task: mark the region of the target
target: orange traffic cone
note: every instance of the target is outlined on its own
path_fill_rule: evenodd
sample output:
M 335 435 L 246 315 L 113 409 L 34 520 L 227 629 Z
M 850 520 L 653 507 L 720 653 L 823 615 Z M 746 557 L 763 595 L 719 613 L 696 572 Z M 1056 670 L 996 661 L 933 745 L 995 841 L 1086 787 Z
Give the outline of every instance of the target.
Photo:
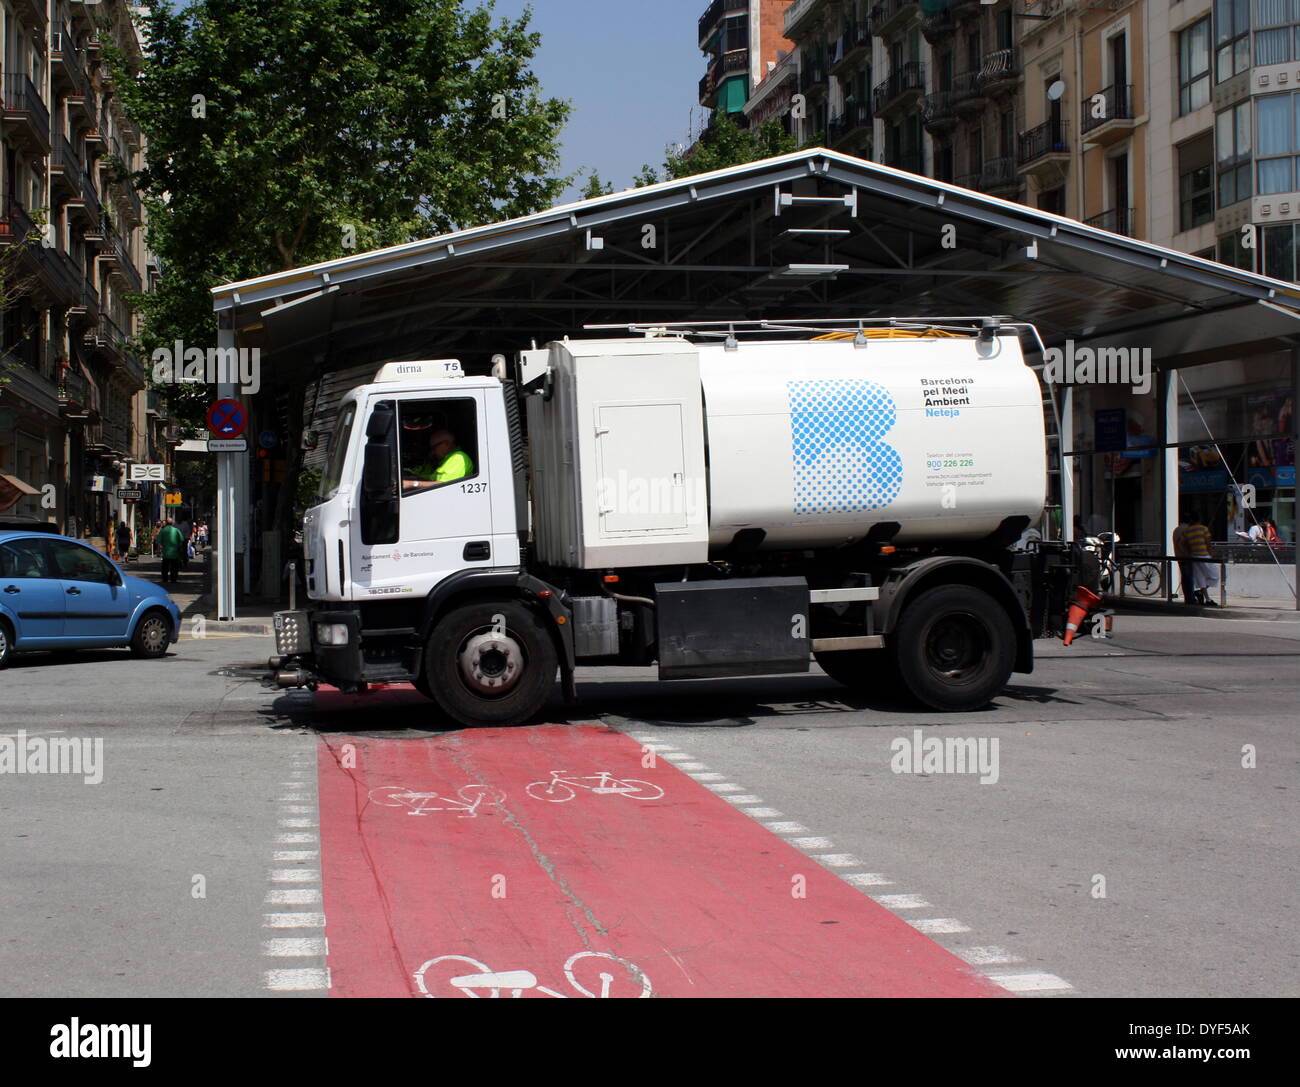
M 1088 612 L 1098 606 L 1101 602 L 1101 597 L 1084 586 L 1078 586 L 1074 603 L 1070 606 L 1063 641 L 1065 646 L 1071 645 L 1080 625 L 1084 620 Z

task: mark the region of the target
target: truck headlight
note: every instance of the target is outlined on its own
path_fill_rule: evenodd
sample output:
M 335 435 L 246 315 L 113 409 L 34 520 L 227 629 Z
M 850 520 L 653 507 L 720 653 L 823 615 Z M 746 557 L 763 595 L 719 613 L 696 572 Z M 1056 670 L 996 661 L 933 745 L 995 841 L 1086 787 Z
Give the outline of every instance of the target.
M 339 646 L 348 644 L 348 628 L 346 624 L 340 623 L 316 623 L 315 628 L 315 636 L 317 644 L 332 646 Z

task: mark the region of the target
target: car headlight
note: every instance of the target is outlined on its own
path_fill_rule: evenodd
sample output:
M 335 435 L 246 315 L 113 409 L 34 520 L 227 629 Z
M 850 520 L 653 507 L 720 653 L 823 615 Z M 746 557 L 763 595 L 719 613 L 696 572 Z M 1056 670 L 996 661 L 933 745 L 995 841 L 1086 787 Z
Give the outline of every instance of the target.
M 316 623 L 315 628 L 316 643 L 323 645 L 334 646 L 346 645 L 348 641 L 348 628 L 346 624 L 340 623 Z

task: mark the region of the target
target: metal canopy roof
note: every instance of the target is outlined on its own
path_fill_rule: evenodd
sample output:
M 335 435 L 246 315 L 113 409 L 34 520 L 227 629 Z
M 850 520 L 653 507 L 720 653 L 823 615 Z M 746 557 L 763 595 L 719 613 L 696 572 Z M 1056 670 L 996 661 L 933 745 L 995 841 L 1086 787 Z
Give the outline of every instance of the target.
M 1080 345 L 1151 348 L 1156 366 L 1186 365 L 1300 343 L 1300 287 L 1087 226 L 1079 222 L 825 149 L 817 148 L 559 207 L 534 215 L 214 288 L 214 308 L 234 325 L 239 345 L 261 346 L 269 361 L 263 379 L 272 384 L 334 368 L 401 358 L 460 357 L 472 371 L 485 368 L 492 353 L 511 355 L 531 341 L 583 335 L 584 324 L 734 319 L 1007 314 L 1036 324 L 1049 345 L 1071 338 Z

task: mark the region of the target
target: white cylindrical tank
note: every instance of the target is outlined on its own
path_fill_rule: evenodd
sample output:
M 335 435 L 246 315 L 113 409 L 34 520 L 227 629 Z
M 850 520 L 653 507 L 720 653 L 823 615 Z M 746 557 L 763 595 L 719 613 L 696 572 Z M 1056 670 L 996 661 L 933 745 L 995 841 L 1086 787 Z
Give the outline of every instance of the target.
M 724 547 L 746 529 L 762 529 L 762 547 L 825 547 L 859 540 L 878 522 L 899 522 L 895 543 L 942 539 L 977 539 L 990 535 L 1009 516 L 1039 517 L 1044 507 L 1047 475 L 1042 395 L 1036 374 L 1025 365 L 1017 336 L 1007 332 L 982 345 L 974 337 L 874 339 L 859 347 L 849 340 L 742 343 L 734 351 L 714 344 L 699 346 L 708 446 L 709 544 Z

